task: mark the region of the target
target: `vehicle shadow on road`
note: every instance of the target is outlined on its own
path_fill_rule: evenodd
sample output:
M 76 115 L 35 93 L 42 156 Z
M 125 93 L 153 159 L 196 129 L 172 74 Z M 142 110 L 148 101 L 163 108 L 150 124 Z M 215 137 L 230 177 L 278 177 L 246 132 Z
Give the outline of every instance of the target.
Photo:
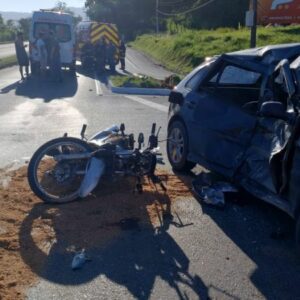
M 29 214 L 22 223 L 19 236 L 22 259 L 38 276 L 49 281 L 63 285 L 78 285 L 89 282 L 97 277 L 101 278 L 105 277 L 117 284 L 125 287 L 136 299 L 149 299 L 155 282 L 158 277 L 168 284 L 178 299 L 186 299 L 189 294 L 192 298 L 207 299 L 208 295 L 207 288 L 199 276 L 189 272 L 189 260 L 184 252 L 168 232 L 169 226 L 174 226 L 180 230 L 180 225 L 173 218 L 171 212 L 171 198 L 165 192 L 153 189 L 146 189 L 142 195 L 132 193 L 134 184 L 130 181 L 122 180 L 117 183 L 103 183 L 96 192 L 94 196 L 85 200 L 64 205 L 56 206 L 41 204 L 36 204 Z M 87 255 L 91 257 L 92 261 L 85 264 L 80 271 L 72 271 L 71 264 L 75 251 L 86 249 Z M 53 228 L 53 235 L 49 228 Z
M 13 90 L 17 90 L 15 89 L 21 84 L 23 83 L 19 81 L 17 81 L 5 87 L 0 90 L 0 94 L 6 94 Z
M 300 299 L 300 290 L 296 288 L 300 281 L 300 259 L 297 255 L 294 242 L 294 222 L 283 212 L 278 209 L 255 198 L 244 191 L 226 195 L 226 205 L 223 210 L 217 209 L 211 206 L 204 204 L 200 201 L 203 212 L 209 216 L 232 242 L 255 263 L 256 267 L 252 274 L 249 277 L 253 284 L 266 299 Z M 231 260 L 235 260 L 231 253 L 226 253 Z
M 29 80 L 24 81 L 16 86 L 15 95 L 25 97 L 32 99 L 43 99 L 45 103 L 53 100 L 65 98 L 71 98 L 77 93 L 78 87 L 77 76 L 72 75 L 67 72 L 63 72 L 63 82 L 56 82 L 46 78 L 45 79 L 34 77 Z

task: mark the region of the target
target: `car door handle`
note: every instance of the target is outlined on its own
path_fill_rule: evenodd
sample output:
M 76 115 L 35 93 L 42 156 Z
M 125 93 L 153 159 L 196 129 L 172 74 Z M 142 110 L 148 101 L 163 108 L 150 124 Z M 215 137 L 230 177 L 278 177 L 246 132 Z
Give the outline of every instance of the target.
M 187 107 L 191 109 L 194 109 L 196 106 L 196 102 L 192 101 L 187 101 Z

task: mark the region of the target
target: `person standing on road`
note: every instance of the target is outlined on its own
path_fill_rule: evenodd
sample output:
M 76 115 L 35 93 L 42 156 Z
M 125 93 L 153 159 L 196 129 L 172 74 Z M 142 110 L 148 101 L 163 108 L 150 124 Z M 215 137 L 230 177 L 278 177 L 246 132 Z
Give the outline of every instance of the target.
M 95 48 L 96 66 L 96 70 L 100 72 L 101 73 L 105 71 L 106 55 L 106 45 L 105 40 L 103 37 L 102 40 L 101 38 L 97 44 L 96 44 Z
M 120 54 L 120 60 L 121 66 L 121 70 L 125 70 L 125 63 L 126 51 L 126 47 L 124 41 L 122 40 L 120 44 L 119 50 Z
M 60 50 L 60 46 L 58 41 L 53 31 L 51 31 L 50 34 L 50 45 L 49 50 L 50 48 L 49 62 L 51 77 L 52 80 L 57 82 L 61 82 L 62 80 L 61 63 Z
M 38 54 L 40 65 L 40 69 L 42 77 L 43 76 L 45 76 L 47 68 L 47 52 L 46 45 L 44 41 L 44 34 L 45 33 L 41 32 L 39 33 L 39 37 L 36 43 Z
M 107 58 L 109 66 L 111 71 L 114 72 L 115 70 L 115 61 L 116 49 L 112 42 L 110 41 L 109 40 L 107 47 Z
M 17 37 L 15 41 L 15 46 L 16 54 L 19 66 L 19 70 L 21 75 L 21 79 L 23 80 L 25 79 L 23 73 L 23 67 L 25 67 L 25 70 L 27 78 L 28 78 L 29 74 L 29 61 L 28 56 L 26 52 L 23 37 L 23 33 L 19 32 L 17 33 Z
M 35 39 L 30 45 L 31 49 L 30 54 L 30 62 L 31 74 L 32 76 L 39 75 L 40 73 L 40 66 L 39 55 L 37 47 L 37 39 Z
M 87 41 L 83 46 L 81 50 L 81 61 L 83 69 L 88 68 L 86 69 L 94 68 L 94 62 L 95 52 L 93 44 L 92 45 L 91 41 Z

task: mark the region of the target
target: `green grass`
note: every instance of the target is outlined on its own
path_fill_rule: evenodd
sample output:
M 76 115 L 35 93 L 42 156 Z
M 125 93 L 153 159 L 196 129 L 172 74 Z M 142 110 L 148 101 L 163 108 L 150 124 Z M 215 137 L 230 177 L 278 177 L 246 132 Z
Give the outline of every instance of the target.
M 227 28 L 222 28 L 215 30 L 186 30 L 175 35 L 165 34 L 157 35 L 144 35 L 140 36 L 134 41 L 130 45 L 138 50 L 142 51 L 151 56 L 158 61 L 162 62 L 167 68 L 177 73 L 182 74 L 188 73 L 192 69 L 203 61 L 207 57 L 223 53 L 249 48 L 250 38 L 250 30 L 246 28 L 237 29 Z M 273 44 L 300 42 L 300 25 L 281 27 L 258 28 L 258 33 L 257 46 L 261 46 Z
M 7 67 L 12 66 L 17 64 L 17 59 L 15 55 L 11 55 L 13 56 L 9 56 L 4 58 L 0 58 L 0 69 L 6 68 Z
M 162 82 L 158 80 L 154 79 L 150 77 L 143 77 L 125 76 L 118 75 L 114 76 L 109 77 L 111 78 L 112 84 L 116 87 L 124 87 L 153 88 L 161 88 L 162 84 Z

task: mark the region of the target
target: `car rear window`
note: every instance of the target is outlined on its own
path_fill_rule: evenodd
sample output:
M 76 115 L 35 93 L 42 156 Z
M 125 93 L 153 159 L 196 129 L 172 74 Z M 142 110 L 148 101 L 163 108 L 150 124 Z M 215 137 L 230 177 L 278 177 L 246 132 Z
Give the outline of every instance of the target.
M 45 23 L 39 22 L 34 24 L 34 37 L 37 38 L 38 38 L 38 34 L 41 32 L 43 32 L 47 35 L 46 36 L 52 31 L 54 32 L 56 37 L 59 42 L 67 42 L 71 40 L 71 29 L 69 25 L 63 24 Z
M 246 70 L 235 66 L 229 65 L 224 68 L 224 69 L 219 80 L 219 84 L 224 84 L 224 85 L 228 84 L 233 85 L 231 84 L 242 85 L 253 85 L 258 81 L 262 74 L 251 71 Z

